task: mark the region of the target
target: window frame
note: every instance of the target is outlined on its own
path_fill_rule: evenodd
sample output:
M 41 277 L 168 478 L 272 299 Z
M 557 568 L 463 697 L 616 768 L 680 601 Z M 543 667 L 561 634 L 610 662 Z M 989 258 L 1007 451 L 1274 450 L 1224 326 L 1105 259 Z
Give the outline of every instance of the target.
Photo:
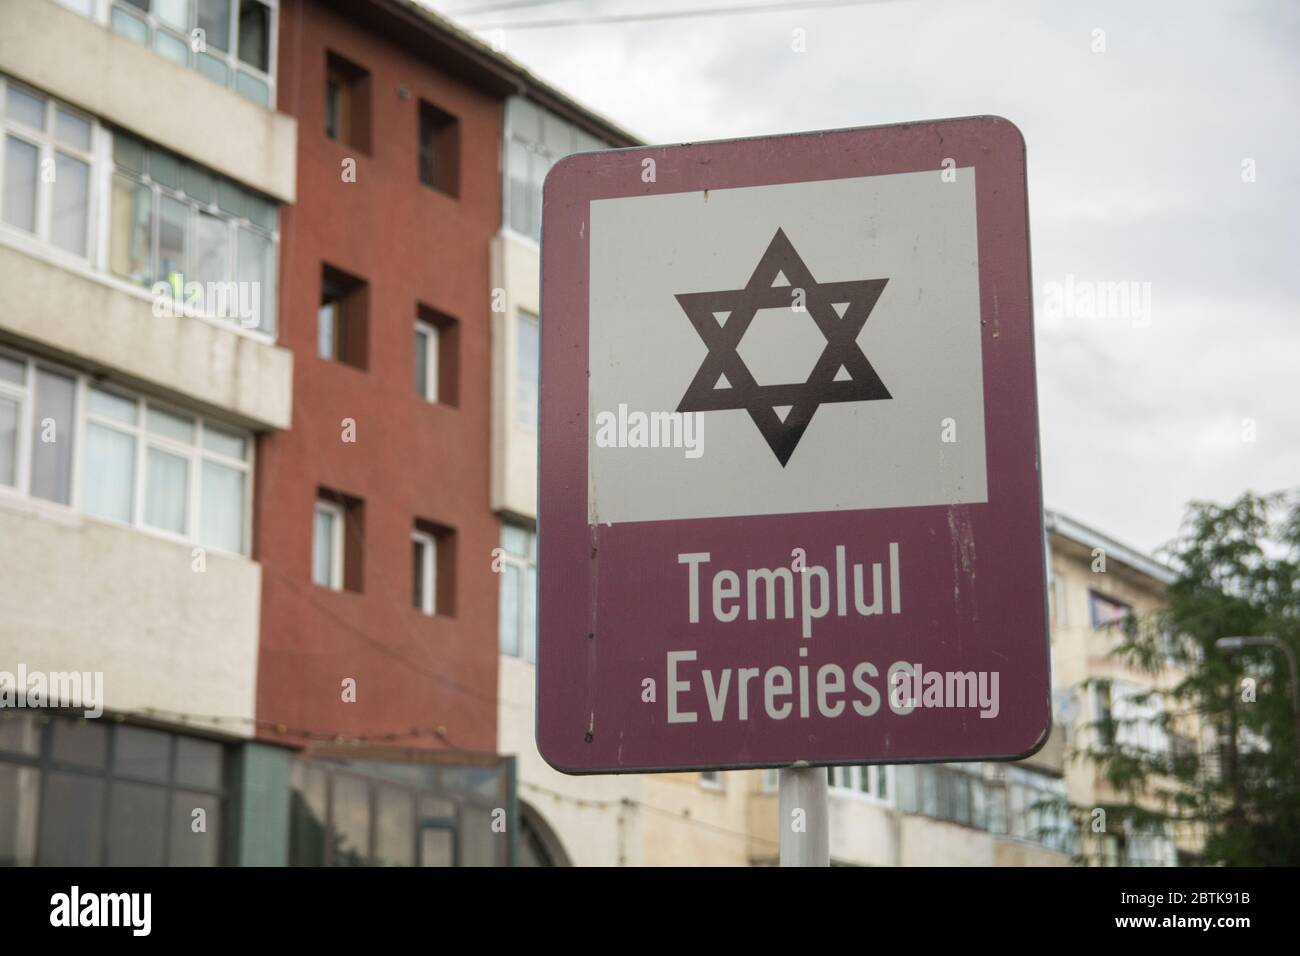
M 426 341 L 424 367 L 425 385 L 424 392 L 419 396 L 431 404 L 439 404 L 439 383 L 440 331 L 438 327 L 426 321 L 417 319 L 414 324 L 416 340 L 423 336 Z M 418 360 L 418 348 L 415 356 Z
M 892 765 L 836 765 L 827 767 L 828 779 L 828 792 L 836 795 L 849 797 L 880 805 L 894 805 L 894 777 Z M 882 797 L 879 779 L 884 772 L 885 790 Z M 863 789 L 864 773 L 867 786 Z
M 453 201 L 459 201 L 461 189 L 461 139 L 460 118 L 428 100 L 420 99 L 417 108 L 417 181 L 423 186 Z M 448 167 L 451 171 L 449 178 L 445 172 Z
M 346 532 L 346 508 L 337 502 L 317 496 L 313 513 L 312 556 L 313 554 L 312 582 L 315 586 L 324 588 L 331 591 L 340 592 L 344 591 L 344 539 Z M 323 513 L 329 516 L 333 533 L 330 545 L 330 579 L 328 583 L 321 583 L 315 576 L 314 560 L 316 544 L 315 533 L 316 527 L 315 516 Z
M 153 177 L 151 164 L 148 171 L 137 172 L 111 159 L 108 174 L 108 201 L 105 208 L 106 252 L 104 271 L 114 279 L 151 295 L 154 285 L 168 282 L 168 277 L 157 275 L 160 269 L 162 201 L 166 198 L 185 205 L 187 212 L 184 240 L 184 262 L 180 273 L 184 282 L 197 281 L 198 224 L 201 214 L 219 220 L 226 229 L 226 260 L 229 267 L 223 282 L 241 283 L 251 281 L 241 276 L 239 265 L 240 239 L 245 231 L 270 242 L 272 259 L 270 275 L 274 283 L 270 292 L 269 313 L 258 326 L 249 326 L 208 311 L 206 299 L 201 317 L 225 328 L 233 328 L 273 341 L 278 337 L 280 204 L 211 169 L 153 143 L 115 130 L 111 138 L 135 141 L 150 155 L 159 151 L 174 159 L 182 171 L 182 184 L 179 188 L 166 185 Z M 113 270 L 112 182 L 118 176 L 151 191 L 148 284 L 142 284 Z M 269 230 L 255 223 L 249 215 L 236 216 L 220 206 L 220 189 L 226 183 L 271 206 L 276 224 Z M 206 203 L 184 190 L 183 172 L 186 165 L 196 167 L 212 178 L 213 197 Z M 180 298 L 173 298 L 173 309 L 188 313 L 182 285 Z
M 125 527 L 203 550 L 251 559 L 252 503 L 256 448 L 255 436 L 243 428 L 205 416 L 175 404 L 145 396 L 115 382 L 100 382 L 84 372 L 9 348 L 0 348 L 0 354 L 24 365 L 24 386 L 0 380 L 0 397 L 18 400 L 19 408 L 15 486 L 0 485 L 0 496 L 29 503 L 34 507 L 59 509 L 119 527 Z M 69 503 L 65 504 L 31 494 L 32 446 L 40 424 L 35 421 L 35 385 L 38 368 L 72 379 L 74 388 Z M 85 509 L 83 472 L 86 465 L 86 437 L 91 424 L 131 436 L 135 442 L 132 472 L 131 516 L 128 521 L 92 514 Z M 145 476 L 149 446 L 180 456 L 187 460 L 187 532 L 183 536 L 144 522 Z M 241 551 L 234 552 L 201 541 L 203 463 L 210 462 L 239 471 L 243 475 L 244 490 L 240 519 Z M 150 408 L 191 419 L 194 423 L 193 445 L 148 431 L 147 418 Z M 91 412 L 89 402 L 92 387 L 133 403 L 136 417 L 132 425 Z M 203 441 L 208 428 L 240 437 L 245 443 L 245 457 L 242 461 L 204 447 Z
M 541 207 L 541 188 L 546 175 L 554 164 L 567 155 L 610 148 L 609 144 L 525 97 L 515 95 L 507 99 L 503 124 L 501 164 L 502 229 L 524 241 L 540 247 Z M 527 168 L 520 180 L 526 194 L 529 221 L 526 225 L 512 221 L 512 209 L 516 201 L 515 191 L 511 182 L 512 165 L 511 154 L 512 145 L 522 151 L 527 163 Z M 547 140 L 547 124 L 562 124 L 570 147 L 566 152 L 557 154 Z M 536 130 L 524 129 L 529 118 L 535 119 Z
M 350 105 L 346 80 L 337 70 L 330 67 L 327 62 L 326 71 L 324 114 L 325 118 L 324 129 L 326 138 L 341 145 L 346 145 L 349 137 Z
M 1088 599 L 1089 625 L 1092 631 L 1113 631 L 1122 629 L 1125 624 L 1136 615 L 1135 607 L 1127 602 L 1114 598 L 1094 588 L 1088 588 Z M 1122 609 L 1124 613 L 1118 616 L 1114 615 L 1106 619 L 1100 619 L 1098 612 L 1104 606 L 1113 612 Z
M 108 720 L 90 722 L 105 727 L 105 745 L 102 765 L 97 767 L 58 759 L 54 752 L 54 736 L 57 725 L 73 722 L 78 718 L 59 712 L 42 714 L 18 711 L 8 715 L 0 713 L 0 719 L 29 719 L 37 722 L 37 748 L 35 753 L 0 751 L 0 763 L 33 769 L 39 774 L 37 808 L 32 852 L 35 865 L 41 865 L 41 839 L 47 778 L 52 773 L 98 781 L 103 788 L 99 824 L 102 840 L 93 865 L 108 865 L 109 829 L 117 783 L 149 786 L 167 792 L 163 822 L 162 866 L 172 866 L 171 844 L 174 801 L 183 794 L 196 793 L 217 800 L 218 812 L 215 867 L 228 863 L 232 802 L 232 753 L 228 742 L 222 739 L 145 724 L 123 723 Z M 119 771 L 115 765 L 121 727 L 159 731 L 167 735 L 167 778 L 161 780 Z M 216 787 L 177 780 L 181 739 L 199 740 L 220 746 L 221 779 Z
M 35 243 L 53 255 L 86 267 L 96 261 L 98 236 L 96 225 L 98 217 L 100 181 L 100 144 L 105 131 L 94 116 L 45 92 L 0 73 L 0 183 L 4 182 L 7 157 L 7 139 L 12 137 L 37 149 L 34 230 L 30 232 L 5 220 L 0 208 L 0 232 L 21 242 Z M 51 238 L 54 193 L 57 182 L 44 179 L 43 170 L 47 162 L 56 160 L 60 153 L 85 165 L 87 169 L 84 239 L 84 252 L 76 253 L 56 245 Z M 5 107 L 10 86 L 42 101 L 42 128 L 38 131 L 8 117 Z M 89 124 L 90 142 L 85 150 L 62 143 L 56 138 L 55 127 L 60 110 Z
M 528 434 L 537 434 L 540 429 L 540 352 L 541 346 L 540 315 L 527 309 L 517 308 L 514 316 L 515 330 L 513 345 L 514 373 L 513 380 L 514 388 L 512 397 L 513 409 L 513 427 Z M 536 333 L 539 366 L 533 369 L 531 395 L 532 415 L 528 421 L 524 421 L 522 417 L 523 404 L 520 399 L 523 383 L 521 375 L 523 367 L 520 344 L 525 326 L 535 327 Z
M 17 362 L 23 366 L 23 381 L 21 385 L 0 378 L 0 398 L 15 402 L 17 406 L 14 451 L 14 485 L 0 483 L 0 494 L 8 494 L 26 498 L 30 498 L 30 444 L 32 429 L 29 422 L 34 412 L 34 394 L 35 363 L 21 354 L 0 348 L 0 356 Z M 76 464 L 74 460 L 73 469 L 75 474 Z
M 107 30 L 132 42 L 137 42 L 114 29 L 112 21 L 114 8 L 121 8 L 125 14 L 145 24 L 149 38 L 144 48 L 178 66 L 182 65 L 162 54 L 155 45 L 159 30 L 184 43 L 187 53 L 185 68 L 197 73 L 208 81 L 225 88 L 244 99 L 271 110 L 277 109 L 277 85 L 280 0 L 255 0 L 269 11 L 268 66 L 265 72 L 241 59 L 238 53 L 240 0 L 230 0 L 229 31 L 230 50 L 221 50 L 208 44 L 202 54 L 192 49 L 193 31 L 198 28 L 198 4 L 192 0 L 186 0 L 188 28 L 179 34 L 174 26 L 161 20 L 153 10 L 156 0 L 147 0 L 149 9 L 143 10 L 124 0 L 104 0 L 101 13 L 95 17 Z M 268 102 L 264 104 L 240 92 L 235 82 L 241 69 L 266 85 Z M 198 68 L 200 54 L 206 55 L 223 62 L 228 72 L 227 83 L 221 84 Z
M 246 458 L 242 461 L 208 449 L 203 444 L 208 421 L 206 417 L 171 403 L 136 394 L 114 383 L 87 382 L 82 390 L 79 416 L 80 440 L 83 444 L 90 424 L 131 436 L 134 441 L 132 512 L 129 522 L 87 513 L 88 517 L 120 526 L 130 527 L 211 552 L 251 557 L 252 488 L 255 442 L 252 434 L 221 422 L 214 430 L 235 433 L 246 442 Z M 239 471 L 245 476 L 241 524 L 242 551 L 235 552 L 200 541 L 202 522 L 202 482 L 203 464 L 208 461 Z M 148 452 L 151 448 L 183 458 L 187 463 L 186 531 L 182 534 L 148 524 L 146 519 Z M 135 423 L 129 424 L 93 413 L 88 406 L 91 388 L 134 402 L 136 410 Z M 149 430 L 148 419 L 150 409 L 193 420 L 195 441 L 191 444 Z
M 503 522 L 500 539 L 503 565 L 498 588 L 505 588 L 505 565 L 517 568 L 520 582 L 520 592 L 514 629 L 518 651 L 512 654 L 503 649 L 501 639 L 501 625 L 505 622 L 499 619 L 498 638 L 498 653 L 507 657 L 512 657 L 530 664 L 536 664 L 536 616 L 534 604 L 533 623 L 533 639 L 531 643 L 531 657 L 528 652 L 530 646 L 525 630 L 529 573 L 531 571 L 535 583 L 537 571 L 537 531 L 512 522 Z M 525 554 L 519 554 L 506 546 L 506 531 L 509 527 L 528 535 L 528 546 Z M 532 591 L 535 600 L 535 587 Z M 498 595 L 498 608 L 501 601 Z
M 411 531 L 411 542 L 420 545 L 422 552 L 421 595 L 419 610 L 422 614 L 432 617 L 438 614 L 437 601 L 437 538 L 431 533 L 416 528 Z

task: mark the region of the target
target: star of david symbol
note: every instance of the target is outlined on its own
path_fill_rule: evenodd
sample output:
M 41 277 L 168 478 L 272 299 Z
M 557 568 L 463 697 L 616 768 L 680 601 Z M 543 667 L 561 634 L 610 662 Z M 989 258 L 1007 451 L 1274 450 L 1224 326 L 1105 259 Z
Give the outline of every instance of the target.
M 782 466 L 786 466 L 818 408 L 826 403 L 880 400 L 892 397 L 856 341 L 888 280 L 878 279 L 818 283 L 783 231 L 779 228 L 743 289 L 678 294 L 674 296 L 709 350 L 678 406 L 679 413 L 745 409 Z M 758 385 L 737 349 L 759 309 L 790 309 L 796 288 L 804 291 L 804 305 L 826 340 L 826 347 L 803 384 Z M 774 284 L 783 275 L 788 285 Z

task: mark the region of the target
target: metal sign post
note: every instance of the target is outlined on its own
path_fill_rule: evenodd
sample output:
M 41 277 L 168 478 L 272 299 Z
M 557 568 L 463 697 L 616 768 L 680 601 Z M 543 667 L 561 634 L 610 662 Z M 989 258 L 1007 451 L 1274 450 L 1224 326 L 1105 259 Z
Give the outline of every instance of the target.
M 828 776 L 826 768 L 797 765 L 779 770 L 780 866 L 819 867 L 829 866 Z

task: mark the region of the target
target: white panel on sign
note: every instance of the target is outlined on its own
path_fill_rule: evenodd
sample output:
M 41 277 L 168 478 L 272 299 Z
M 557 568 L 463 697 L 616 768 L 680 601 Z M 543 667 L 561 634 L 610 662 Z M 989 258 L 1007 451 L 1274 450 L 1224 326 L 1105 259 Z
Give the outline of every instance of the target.
M 596 200 L 591 203 L 589 435 L 589 510 L 593 524 L 975 503 L 987 501 L 979 284 L 974 169 L 962 168 L 955 182 L 924 172 Z M 651 439 L 650 428 L 638 435 L 638 415 L 708 408 L 686 418 L 680 454 L 628 451 Z M 732 307 L 747 327 L 739 342 L 726 340 Z M 819 402 L 806 386 L 820 380 Z

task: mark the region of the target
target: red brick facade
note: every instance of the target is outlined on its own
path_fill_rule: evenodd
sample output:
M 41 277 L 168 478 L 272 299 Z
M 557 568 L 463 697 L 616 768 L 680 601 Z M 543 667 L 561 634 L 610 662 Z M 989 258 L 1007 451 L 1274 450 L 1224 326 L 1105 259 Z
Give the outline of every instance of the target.
M 297 203 L 281 210 L 280 344 L 294 352 L 292 427 L 260 439 L 256 464 L 255 553 L 264 573 L 256 715 L 295 728 L 374 735 L 444 727 L 447 741 L 459 748 L 490 751 L 496 748 L 497 578 L 491 571 L 491 551 L 499 544 L 499 523 L 489 506 L 490 419 L 489 244 L 501 221 L 499 157 L 503 101 L 434 68 L 430 62 L 312 0 L 286 0 L 280 5 L 278 107 L 299 120 Z M 318 356 L 317 327 L 323 269 L 328 266 L 365 282 L 364 370 Z M 313 508 L 321 488 L 362 503 L 346 523 L 348 588 L 337 592 L 312 583 Z M 421 306 L 456 321 L 456 334 L 443 336 L 444 350 L 454 347 L 456 405 L 430 403 L 416 393 L 414 324 Z M 369 72 L 351 119 L 369 114 L 368 151 L 349 147 L 325 136 L 326 76 L 329 53 Z M 459 151 L 457 199 L 422 184 L 418 168 L 421 100 L 457 119 Z M 439 553 L 441 604 L 454 595 L 452 614 L 426 615 L 413 606 L 411 531 L 419 523 L 432 523 L 455 533 Z M 357 680 L 356 703 L 342 701 L 345 678 Z M 400 738 L 410 746 L 441 746 L 433 736 Z M 355 443 L 344 442 L 345 419 L 355 420 Z M 355 183 L 344 180 L 347 159 L 355 159 Z

